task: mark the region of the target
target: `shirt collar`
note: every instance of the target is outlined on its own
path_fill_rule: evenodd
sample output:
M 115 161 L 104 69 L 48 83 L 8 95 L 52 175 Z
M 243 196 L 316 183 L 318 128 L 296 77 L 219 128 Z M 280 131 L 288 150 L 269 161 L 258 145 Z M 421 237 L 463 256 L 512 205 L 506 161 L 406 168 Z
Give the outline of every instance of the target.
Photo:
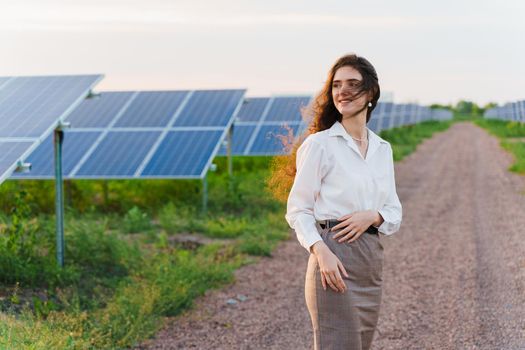
M 351 140 L 351 137 L 344 128 L 342 124 L 338 121 L 337 120 L 329 130 L 329 135 L 332 136 L 343 136 L 346 140 Z M 386 144 L 387 142 L 380 137 L 367 127 L 366 127 L 369 133 L 369 138 L 372 139 L 376 139 L 377 142 Z
M 352 138 L 347 132 L 343 126 L 338 120 L 333 125 L 328 132 L 330 136 L 342 136 L 346 140 L 348 145 L 353 149 L 360 154 L 356 144 L 355 143 Z M 379 147 L 381 143 L 388 143 L 380 137 L 375 133 L 367 127 L 366 127 L 369 137 L 369 148 L 367 152 L 366 159 L 368 159 Z

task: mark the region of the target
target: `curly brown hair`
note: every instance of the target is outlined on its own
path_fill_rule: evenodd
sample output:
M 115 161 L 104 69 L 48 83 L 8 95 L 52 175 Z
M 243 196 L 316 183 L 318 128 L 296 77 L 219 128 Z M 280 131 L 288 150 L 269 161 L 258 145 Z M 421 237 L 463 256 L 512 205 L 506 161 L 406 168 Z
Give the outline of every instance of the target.
M 332 96 L 332 85 L 335 74 L 339 68 L 346 66 L 354 67 L 362 76 L 362 82 L 359 90 L 353 95 L 356 97 L 366 94 L 371 94 L 371 106 L 367 110 L 366 122 L 368 123 L 371 117 L 372 112 L 376 106 L 380 96 L 380 89 L 376 70 L 368 60 L 355 54 L 348 54 L 339 58 L 330 69 L 326 80 L 322 89 L 307 107 L 302 110 L 303 118 L 310 121 L 307 131 L 295 139 L 290 130 L 287 136 L 281 137 L 281 141 L 284 145 L 284 149 L 290 153 L 287 155 L 274 157 L 271 164 L 270 176 L 267 181 L 267 185 L 270 192 L 276 199 L 282 202 L 286 202 L 290 190 L 293 184 L 296 172 L 296 156 L 297 150 L 308 135 L 324 130 L 329 129 L 337 121 L 341 122 L 342 116 L 336 108 Z

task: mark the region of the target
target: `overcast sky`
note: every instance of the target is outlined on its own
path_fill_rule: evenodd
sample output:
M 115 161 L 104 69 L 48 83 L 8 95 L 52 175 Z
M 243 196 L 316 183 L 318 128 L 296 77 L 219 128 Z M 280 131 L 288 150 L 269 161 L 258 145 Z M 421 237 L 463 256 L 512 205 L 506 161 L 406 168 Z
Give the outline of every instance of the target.
M 409 0 L 385 1 L 235 0 L 147 0 L 92 0 L 86 1 L 62 0 L 0 0 L 0 76 L 21 75 L 105 73 L 105 78 L 98 86 L 98 90 L 139 90 L 205 88 L 247 88 L 249 96 L 291 93 L 313 93 L 319 90 L 331 65 L 339 56 L 349 52 L 355 52 L 369 59 L 377 69 L 382 89 L 393 92 L 395 102 L 454 103 L 461 99 L 469 99 L 481 104 L 492 101 L 501 103 L 525 98 L 525 1 L 448 0 L 434 1 Z

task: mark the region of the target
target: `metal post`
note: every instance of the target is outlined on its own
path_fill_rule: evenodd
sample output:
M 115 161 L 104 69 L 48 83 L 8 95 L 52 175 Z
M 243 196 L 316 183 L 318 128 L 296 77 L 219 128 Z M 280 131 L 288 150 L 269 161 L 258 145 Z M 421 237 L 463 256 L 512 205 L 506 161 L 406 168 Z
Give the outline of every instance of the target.
M 228 131 L 227 140 L 227 149 L 228 169 L 228 173 L 231 179 L 232 173 L 232 146 L 231 148 L 232 143 L 233 125 L 232 125 Z
M 202 213 L 205 215 L 207 212 L 207 208 L 208 192 L 207 175 L 205 175 L 202 180 L 203 191 L 202 204 Z
M 54 133 L 54 142 L 55 164 L 55 177 L 56 211 L 56 252 L 57 262 L 60 268 L 64 266 L 64 214 L 63 191 L 62 168 L 62 145 L 64 134 L 60 128 L 57 128 Z
M 233 175 L 232 154 L 232 142 L 233 128 L 233 124 L 228 131 L 227 138 L 227 152 L 228 172 L 228 177 L 229 191 L 231 195 L 233 192 Z

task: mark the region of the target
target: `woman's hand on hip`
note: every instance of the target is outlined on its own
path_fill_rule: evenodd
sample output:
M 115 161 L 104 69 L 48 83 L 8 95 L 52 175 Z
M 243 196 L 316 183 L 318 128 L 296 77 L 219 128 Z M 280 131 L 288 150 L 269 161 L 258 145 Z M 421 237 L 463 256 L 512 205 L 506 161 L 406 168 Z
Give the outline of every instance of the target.
M 366 230 L 370 226 L 377 222 L 380 218 L 380 214 L 376 211 L 370 210 L 365 211 L 361 211 L 355 212 L 351 214 L 346 215 L 338 219 L 340 223 L 332 228 L 331 227 L 331 231 L 334 231 L 341 230 L 332 236 L 332 237 L 340 242 L 348 241 L 348 243 L 352 242 L 358 239 Z
M 323 241 L 316 242 L 313 248 L 313 252 L 318 260 L 321 274 L 321 280 L 323 288 L 326 292 L 327 284 L 335 291 L 343 293 L 347 288 L 341 276 L 341 271 L 347 278 L 349 276 L 340 260 L 329 248 Z

